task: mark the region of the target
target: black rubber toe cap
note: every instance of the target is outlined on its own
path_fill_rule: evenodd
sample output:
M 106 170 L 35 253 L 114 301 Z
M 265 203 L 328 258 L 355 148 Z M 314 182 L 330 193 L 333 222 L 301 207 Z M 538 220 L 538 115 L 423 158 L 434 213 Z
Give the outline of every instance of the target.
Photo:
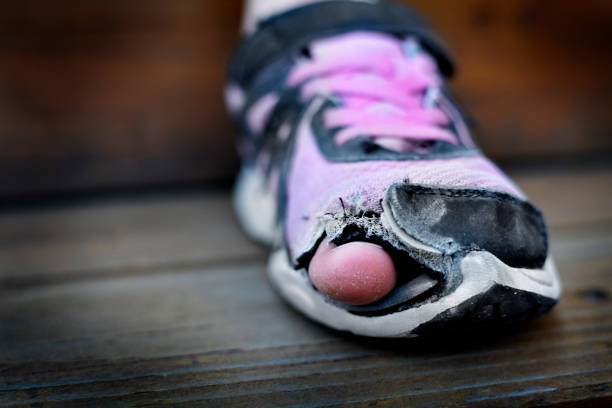
M 447 254 L 451 254 L 467 250 L 487 250 L 511 267 L 539 268 L 544 265 L 548 251 L 548 241 L 545 223 L 540 211 L 531 204 L 506 193 L 476 188 L 442 188 L 404 183 L 396 183 L 388 189 L 385 199 L 395 221 L 408 235 Z

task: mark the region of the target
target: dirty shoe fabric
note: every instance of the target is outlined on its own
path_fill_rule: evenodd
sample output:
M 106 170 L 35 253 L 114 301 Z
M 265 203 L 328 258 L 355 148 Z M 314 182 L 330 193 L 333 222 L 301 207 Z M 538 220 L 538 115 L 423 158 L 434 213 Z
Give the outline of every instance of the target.
M 269 275 L 277 290 L 291 304 L 311 318 L 336 329 L 369 336 L 388 337 L 414 336 L 440 330 L 476 328 L 521 321 L 549 311 L 560 295 L 560 284 L 549 252 L 545 222 L 539 210 L 530 203 L 518 187 L 478 150 L 472 139 L 470 128 L 447 83 L 453 72 L 453 63 L 430 28 L 413 11 L 396 5 L 346 1 L 328 1 L 293 9 L 261 23 L 254 34 L 243 41 L 232 60 L 226 92 L 227 107 L 243 131 L 238 145 L 243 167 L 235 188 L 235 206 L 241 223 L 252 237 L 275 248 L 269 263 Z M 319 245 L 339 246 L 356 241 L 377 244 L 390 255 L 397 275 L 390 292 L 370 304 L 353 304 L 336 300 L 317 289 L 307 271 Z

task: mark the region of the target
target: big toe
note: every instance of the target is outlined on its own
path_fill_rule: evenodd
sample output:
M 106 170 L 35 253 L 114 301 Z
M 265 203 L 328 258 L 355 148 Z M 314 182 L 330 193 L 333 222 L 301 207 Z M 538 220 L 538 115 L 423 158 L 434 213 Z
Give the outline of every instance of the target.
M 334 300 L 353 305 L 363 305 L 377 301 L 389 293 L 394 287 L 396 283 L 396 271 L 390 255 L 381 247 L 372 243 L 357 241 L 337 246 L 329 244 L 324 239 L 319 246 L 309 265 L 308 272 L 313 285 L 321 292 Z

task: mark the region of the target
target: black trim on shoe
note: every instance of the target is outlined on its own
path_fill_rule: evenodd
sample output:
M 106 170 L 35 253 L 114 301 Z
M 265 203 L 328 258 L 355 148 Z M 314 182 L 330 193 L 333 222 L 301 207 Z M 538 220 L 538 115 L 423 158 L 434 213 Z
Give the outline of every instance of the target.
M 440 159 L 450 159 L 460 157 L 473 157 L 481 154 L 480 149 L 465 146 L 457 136 L 457 145 L 442 141 L 426 142 L 428 146 L 424 148 L 425 152 L 398 151 L 386 149 L 375 142 L 370 135 L 361 135 L 339 146 L 335 142 L 335 136 L 342 128 L 329 128 L 325 126 L 324 119 L 325 111 L 335 105 L 332 101 L 327 100 L 313 116 L 311 123 L 312 132 L 320 151 L 327 160 L 334 162 L 358 162 L 380 160 L 387 160 L 391 161 L 408 160 L 412 161 Z M 452 123 L 448 129 L 455 134 L 457 134 L 455 127 Z
M 497 327 L 520 323 L 534 318 L 547 312 L 556 304 L 557 300 L 531 292 L 520 290 L 499 284 L 495 284 L 486 291 L 474 296 L 460 304 L 439 314 L 429 321 L 422 324 L 414 329 L 412 333 L 420 336 L 434 334 L 442 332 L 473 333 L 474 330 L 483 329 L 490 330 Z
M 530 203 L 503 192 L 477 188 L 447 187 L 438 187 L 400 183 L 396 183 L 388 188 L 385 199 L 389 205 L 393 219 L 408 235 L 446 254 L 453 254 L 461 251 L 484 250 L 490 252 L 509 266 L 527 268 L 540 268 L 544 265 L 548 251 L 548 242 L 546 226 L 540 211 Z
M 374 4 L 343 0 L 336 0 L 317 3 L 293 9 L 261 22 L 256 32 L 244 41 L 237 50 L 230 65 L 230 79 L 248 92 L 253 82 L 263 70 L 268 68 L 272 62 L 291 66 L 291 61 L 307 44 L 316 39 L 358 30 L 378 31 L 401 36 L 413 35 L 419 38 L 426 50 L 436 58 L 440 71 L 447 76 L 451 76 L 454 70 L 452 61 L 442 43 L 418 14 L 407 7 L 388 3 L 378 3 Z

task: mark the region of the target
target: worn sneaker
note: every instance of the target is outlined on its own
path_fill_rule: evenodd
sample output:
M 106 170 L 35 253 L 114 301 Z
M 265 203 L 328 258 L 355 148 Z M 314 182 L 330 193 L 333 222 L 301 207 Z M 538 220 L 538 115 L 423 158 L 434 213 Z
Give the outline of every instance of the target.
M 439 329 L 460 329 L 520 321 L 546 312 L 556 303 L 562 289 L 548 250 L 547 229 L 540 211 L 527 201 L 522 191 L 476 148 L 464 117 L 444 80 L 452 75 L 453 65 L 431 31 L 413 11 L 396 5 L 341 1 L 327 1 L 291 10 L 261 23 L 257 31 L 242 43 L 232 61 L 226 95 L 228 108 L 242 129 L 239 149 L 243 162 L 235 190 L 235 208 L 243 227 L 254 238 L 275 247 L 269 263 L 269 278 L 288 303 L 315 320 L 334 328 L 368 336 L 387 337 L 415 336 Z M 352 242 L 373 243 L 384 249 L 392 261 L 395 275 L 384 282 L 390 286 L 369 302 L 347 301 L 314 283 L 309 270 L 314 254 L 329 243 L 339 247 Z M 348 276 L 339 284 L 360 285 Z

